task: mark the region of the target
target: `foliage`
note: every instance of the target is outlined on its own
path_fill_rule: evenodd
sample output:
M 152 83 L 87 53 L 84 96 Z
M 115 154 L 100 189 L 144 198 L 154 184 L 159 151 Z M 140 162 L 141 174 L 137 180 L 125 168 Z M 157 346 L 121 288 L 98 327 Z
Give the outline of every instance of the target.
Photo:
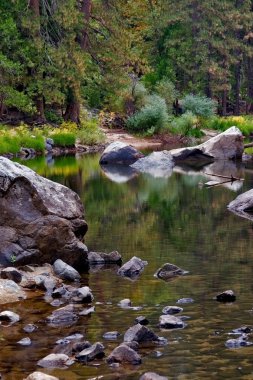
M 185 136 L 188 136 L 201 137 L 201 132 L 199 128 L 198 127 L 198 118 L 192 112 L 188 111 L 179 117 L 175 117 L 171 123 L 171 128 L 172 132 Z
M 234 126 L 238 127 L 245 136 L 246 136 L 253 132 L 253 118 L 249 116 L 232 116 L 228 117 L 214 117 L 205 121 L 203 125 L 203 127 L 216 130 L 223 131 L 224 131 L 232 126 Z
M 99 128 L 98 124 L 98 120 L 94 118 L 95 119 L 87 120 L 89 121 L 84 121 L 81 123 L 81 127 L 77 134 L 78 141 L 80 144 L 89 145 L 97 144 L 102 143 L 105 139 L 105 137 L 103 133 Z
M 11 128 L 1 128 L 0 133 L 0 154 L 11 153 L 15 154 L 19 152 L 21 148 L 31 148 L 39 152 L 43 152 L 45 147 L 45 141 L 41 131 L 33 131 L 32 133 L 26 125 L 22 125 L 21 127 Z
M 156 132 L 165 126 L 168 120 L 167 108 L 166 103 L 164 99 L 157 95 L 151 95 L 146 98 L 146 103 L 144 107 L 134 115 L 127 120 L 127 127 L 131 130 L 136 131 L 140 131 L 144 132 L 150 130 L 151 128 Z
M 209 118 L 213 116 L 216 112 L 217 107 L 217 103 L 213 100 L 204 96 L 197 96 L 190 94 L 191 95 L 187 95 L 181 100 L 181 104 L 184 112 L 191 112 L 195 115 L 204 118 Z
M 50 110 L 46 110 L 45 113 L 46 119 L 50 122 L 57 124 L 59 124 L 63 123 L 63 117 L 57 113 L 56 114 L 55 110 L 51 109 Z
M 171 114 L 173 107 L 173 103 L 179 95 L 178 91 L 176 89 L 174 84 L 169 80 L 165 78 L 164 78 L 156 84 L 155 89 L 158 95 L 165 99 L 169 111 Z

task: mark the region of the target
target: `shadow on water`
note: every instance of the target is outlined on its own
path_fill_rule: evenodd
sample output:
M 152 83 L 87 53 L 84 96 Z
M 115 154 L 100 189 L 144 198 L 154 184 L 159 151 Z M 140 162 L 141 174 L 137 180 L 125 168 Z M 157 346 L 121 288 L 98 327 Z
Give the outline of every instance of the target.
M 17 304 L 5 305 L 3 309 L 10 309 L 19 313 L 23 321 L 8 329 L 0 326 L 1 331 L 0 344 L 1 350 L 0 369 L 5 379 L 21 380 L 30 372 L 37 370 L 36 362 L 54 349 L 56 340 L 74 332 L 84 333 L 86 339 L 92 342 L 101 341 L 105 346 L 106 355 L 122 341 L 124 333 L 138 315 L 144 315 L 150 320 L 150 326 L 158 335 L 166 337 L 169 341 L 168 346 L 139 349 L 144 361 L 141 366 L 123 366 L 111 369 L 102 359 L 88 365 L 75 364 L 67 370 L 44 371 L 63 380 L 92 379 L 101 376 L 105 379 L 138 379 L 142 373 L 153 370 L 172 379 L 223 379 L 251 378 L 253 372 L 252 359 L 253 347 L 245 347 L 233 351 L 224 346 L 232 329 L 245 325 L 252 326 L 253 256 L 253 222 L 238 217 L 227 210 L 227 206 L 238 194 L 252 187 L 253 174 L 240 164 L 215 162 L 200 169 L 177 165 L 169 178 L 155 178 L 147 174 L 139 175 L 125 168 L 100 168 L 98 155 L 89 155 L 77 160 L 73 157 L 58 158 L 48 165 L 43 157 L 24 163 L 40 174 L 68 186 L 78 193 L 84 203 L 89 229 L 85 240 L 90 250 L 108 252 L 116 249 L 121 253 L 125 262 L 135 255 L 149 262 L 138 281 L 132 282 L 118 276 L 115 269 L 93 270 L 83 275 L 82 282 L 91 286 L 95 299 L 95 312 L 78 320 L 74 326 L 54 329 L 43 322 L 54 308 L 44 302 L 41 293 L 37 297 Z M 185 328 L 173 331 L 160 331 L 157 325 L 164 306 L 176 304 L 177 300 L 184 297 L 193 298 L 193 303 L 181 305 L 184 309 L 183 314 L 188 317 Z M 154 277 L 156 270 L 168 261 L 190 272 L 184 276 L 167 283 Z M 225 175 L 244 178 L 243 182 L 206 188 L 198 185 L 212 179 L 219 182 L 219 177 L 214 177 L 209 174 Z M 26 335 L 22 329 L 26 323 L 36 323 L 39 328 L 31 334 L 32 346 L 19 348 L 15 343 Z M 233 289 L 238 299 L 234 304 L 219 304 L 214 299 L 215 294 L 227 289 Z M 115 342 L 104 341 L 102 337 L 105 331 L 119 331 L 121 335 Z M 119 308 L 118 303 L 125 298 L 130 298 L 133 306 L 139 306 L 141 310 Z

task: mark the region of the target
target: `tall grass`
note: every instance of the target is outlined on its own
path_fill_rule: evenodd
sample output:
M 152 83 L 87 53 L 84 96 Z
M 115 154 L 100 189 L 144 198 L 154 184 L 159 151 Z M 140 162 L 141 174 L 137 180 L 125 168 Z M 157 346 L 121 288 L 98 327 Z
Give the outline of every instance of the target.
M 235 126 L 239 128 L 244 135 L 247 136 L 253 133 L 253 117 L 251 116 L 230 116 L 228 117 L 214 117 L 209 119 L 204 122 L 203 123 L 203 127 L 220 131 L 224 131 L 231 127 L 231 126 Z

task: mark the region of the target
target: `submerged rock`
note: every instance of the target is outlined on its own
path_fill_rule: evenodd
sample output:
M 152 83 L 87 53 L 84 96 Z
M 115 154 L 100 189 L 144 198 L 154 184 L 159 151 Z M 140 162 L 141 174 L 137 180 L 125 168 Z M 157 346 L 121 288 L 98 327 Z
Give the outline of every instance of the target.
M 143 154 L 130 145 L 124 143 L 119 141 L 116 141 L 107 146 L 107 147 L 104 151 L 101 157 L 99 162 L 103 165 L 112 164 L 118 164 L 129 165 L 133 163 L 138 159 L 144 156 L 143 155 Z
M 139 380 L 168 380 L 168 378 L 169 377 L 161 376 L 153 372 L 147 372 L 141 376 Z
M 160 328 L 167 329 L 174 329 L 186 327 L 183 321 L 179 318 L 171 315 L 161 315 L 159 319 L 159 324 Z
M 80 280 L 81 277 L 79 273 L 72 267 L 64 262 L 60 259 L 59 259 L 54 262 L 53 267 L 55 274 L 61 278 L 61 279 L 71 281 L 75 281 Z
M 31 262 L 41 263 L 54 261 L 58 258 L 62 258 L 72 265 L 76 265 L 82 262 L 87 256 L 87 247 L 78 239 L 83 237 L 87 230 L 87 225 L 83 217 L 84 212 L 82 203 L 78 195 L 68 188 L 62 185 L 53 182 L 38 175 L 30 169 L 17 163 L 15 163 L 3 157 L 0 157 L 0 205 L 2 216 L 0 222 L 0 263 L 6 266 L 10 263 L 19 264 L 26 264 Z
M 17 342 L 17 344 L 24 346 L 30 346 L 31 344 L 32 343 L 30 338 L 28 337 L 26 337 L 22 339 Z
M 117 331 L 109 331 L 111 332 L 107 332 L 103 334 L 103 338 L 107 340 L 116 340 L 120 335 L 121 334 Z
M 253 345 L 253 342 L 248 342 L 248 337 L 247 335 L 243 335 L 235 339 L 230 339 L 226 341 L 225 346 L 228 348 L 238 348 Z
M 54 376 L 48 375 L 44 373 L 37 371 L 35 372 L 34 372 L 28 376 L 25 380 L 59 380 L 59 378 L 57 378 Z
M 118 304 L 118 306 L 122 307 L 123 308 L 130 308 L 132 304 L 130 299 L 125 299 L 121 300 Z
M 149 321 L 146 317 L 142 316 L 137 316 L 135 320 L 136 324 L 144 325 L 144 326 L 149 324 Z
M 38 366 L 45 368 L 65 368 L 70 364 L 71 364 L 69 356 L 68 356 L 64 354 L 50 354 L 37 362 Z
M 67 326 L 73 324 L 78 318 L 77 314 L 76 314 L 74 306 L 71 304 L 56 310 L 49 316 L 45 320 L 52 326 L 58 327 L 59 326 Z
M 168 281 L 174 278 L 175 277 L 186 274 L 188 272 L 180 268 L 175 265 L 170 263 L 165 263 L 161 268 L 160 267 L 154 275 L 156 277 L 161 279 L 165 281 Z
M 132 163 L 131 167 L 138 171 L 143 173 L 147 173 L 157 178 L 158 177 L 170 177 L 173 171 L 174 164 L 174 160 L 170 152 L 165 150 L 164 151 L 154 152 L 147 156 L 139 159 L 133 164 Z
M 182 299 L 178 299 L 177 302 L 179 304 L 187 304 L 192 303 L 195 301 L 191 298 L 180 298 Z
M 183 308 L 176 306 L 168 306 L 164 307 L 162 311 L 164 313 L 162 314 L 172 315 L 177 314 L 183 311 Z
M 108 357 L 106 361 L 110 364 L 115 363 L 129 363 L 135 365 L 141 364 L 141 358 L 139 354 L 136 351 L 125 344 L 121 344 L 121 345 L 115 348 Z
M 85 362 L 91 361 L 97 358 L 101 358 L 104 357 L 104 347 L 99 341 L 88 348 L 85 349 L 79 353 L 75 356 L 78 361 Z
M 97 252 L 89 252 L 88 255 L 88 261 L 90 265 L 110 264 L 120 264 L 122 260 L 121 256 L 118 251 L 113 251 L 109 253 Z
M 231 290 L 227 290 L 217 295 L 216 298 L 217 301 L 226 303 L 227 302 L 234 302 L 236 299 L 236 297 L 233 291 Z
M 36 325 L 32 324 L 26 324 L 28 325 L 24 326 L 23 330 L 28 333 L 31 333 L 37 330 L 38 328 Z
M 135 256 L 134 256 L 118 270 L 118 274 L 125 277 L 128 277 L 132 279 L 136 279 L 143 271 L 145 267 L 148 263 Z
M 13 324 L 19 321 L 20 320 L 20 316 L 17 314 L 11 311 L 4 311 L 0 313 L 0 321 L 4 321 L 9 323 L 12 324 Z
M 125 334 L 124 337 L 124 342 L 130 342 L 135 341 L 139 343 L 152 342 L 157 342 L 159 341 L 159 337 L 151 330 L 144 326 L 139 324 L 136 324 L 128 329 Z

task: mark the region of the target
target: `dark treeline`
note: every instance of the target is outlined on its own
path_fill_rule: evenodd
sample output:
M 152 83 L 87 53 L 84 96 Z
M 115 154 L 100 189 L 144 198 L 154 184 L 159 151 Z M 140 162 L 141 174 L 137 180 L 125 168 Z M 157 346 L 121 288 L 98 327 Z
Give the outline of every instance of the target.
M 0 0 L 0 117 L 3 121 L 14 114 L 29 117 L 40 122 L 45 122 L 56 109 L 66 119 L 79 123 L 81 105 L 115 111 L 131 112 L 135 83 L 140 79 L 151 92 L 163 81 L 171 83 L 178 97 L 191 93 L 210 97 L 217 101 L 219 113 L 223 115 L 253 112 L 253 0 L 127 0 Z

